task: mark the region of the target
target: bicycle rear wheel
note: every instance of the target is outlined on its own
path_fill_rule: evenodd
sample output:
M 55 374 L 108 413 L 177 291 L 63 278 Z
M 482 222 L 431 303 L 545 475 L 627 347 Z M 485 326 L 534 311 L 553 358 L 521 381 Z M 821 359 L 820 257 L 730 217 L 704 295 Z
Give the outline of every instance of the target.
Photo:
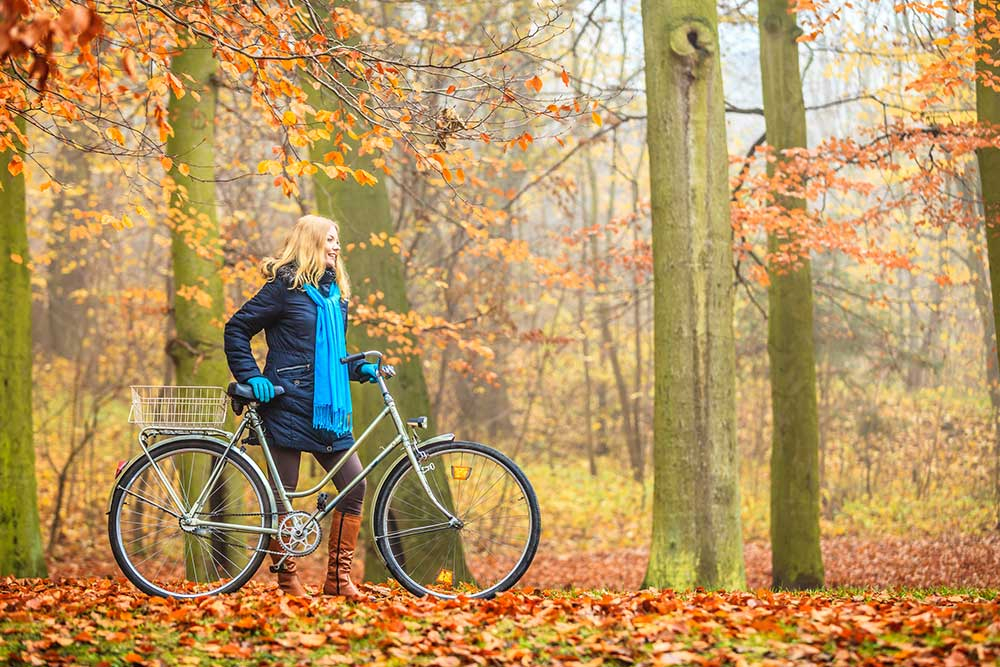
M 125 576 L 142 591 L 151 595 L 182 598 L 192 598 L 235 591 L 253 576 L 263 560 L 267 535 L 252 530 L 270 526 L 270 505 L 264 481 L 256 470 L 240 456 L 228 455 L 198 519 L 236 525 L 246 529 L 215 527 L 190 528 L 182 525 L 182 516 L 196 500 L 207 484 L 210 473 L 223 457 L 227 446 L 215 442 L 195 439 L 169 443 L 152 448 L 149 453 L 163 474 L 162 480 L 146 456 L 139 457 L 119 478 L 113 490 L 108 516 L 109 537 L 114 557 Z M 183 506 L 180 512 L 163 482 L 171 487 Z
M 460 594 L 480 598 L 488 598 L 513 586 L 527 570 L 536 552 L 540 533 L 540 514 L 535 493 L 522 471 L 505 455 L 480 443 L 455 442 L 433 445 L 422 451 L 428 456 L 421 462 L 429 485 L 435 496 L 459 522 L 450 524 L 448 519 L 429 499 L 409 459 L 402 460 L 388 474 L 376 499 L 373 514 L 373 531 L 376 545 L 392 576 L 413 594 L 452 598 Z

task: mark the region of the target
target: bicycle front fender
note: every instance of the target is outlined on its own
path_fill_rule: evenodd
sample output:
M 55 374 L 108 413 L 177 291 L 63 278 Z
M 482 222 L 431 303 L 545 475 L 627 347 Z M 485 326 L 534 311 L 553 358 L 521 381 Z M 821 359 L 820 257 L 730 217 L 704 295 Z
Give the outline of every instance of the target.
M 408 457 L 405 450 L 401 455 L 391 462 L 392 463 L 383 469 L 387 472 L 382 477 L 371 498 L 376 499 L 378 498 L 389 472 L 394 469 L 402 461 Z M 456 437 L 454 433 L 444 433 L 418 442 L 414 447 L 419 448 L 445 442 L 453 442 Z M 369 526 L 374 527 L 374 507 L 376 503 L 372 502 L 372 506 L 369 512 Z M 376 552 L 384 562 L 380 551 L 376 548 Z
M 233 446 L 228 455 L 244 459 L 255 473 L 263 480 L 271 513 L 275 511 L 277 506 L 275 497 L 268 482 L 267 477 L 256 462 L 241 449 Z M 179 435 L 160 441 L 148 450 L 151 457 L 159 447 L 180 441 L 192 441 L 196 440 L 209 441 L 225 447 L 229 445 L 229 441 L 202 435 L 197 436 L 185 435 Z M 148 453 L 144 451 L 136 455 L 125 464 L 121 468 L 116 475 L 108 500 L 106 514 L 110 513 L 112 499 L 119 479 L 138 459 L 146 457 Z

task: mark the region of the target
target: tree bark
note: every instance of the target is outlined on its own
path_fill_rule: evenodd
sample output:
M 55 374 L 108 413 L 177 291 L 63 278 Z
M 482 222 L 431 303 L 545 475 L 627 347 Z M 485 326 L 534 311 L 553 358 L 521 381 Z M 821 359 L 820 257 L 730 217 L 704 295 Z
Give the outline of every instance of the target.
M 224 290 L 221 275 L 223 256 L 216 207 L 214 132 L 217 91 L 215 77 L 217 66 L 210 47 L 202 41 L 197 41 L 182 49 L 172 60 L 171 71 L 189 90 L 181 97 L 171 94 L 168 110 L 169 120 L 174 133 L 167 141 L 167 153 L 174 161 L 172 172 L 174 187 L 170 196 L 169 224 L 172 238 L 173 298 L 174 337 L 168 344 L 168 351 L 173 361 L 176 385 L 225 385 L 229 372 L 223 348 L 221 323 L 225 320 Z M 197 550 L 210 548 L 201 538 L 191 537 L 192 543 L 188 561 L 188 576 L 197 581 L 214 574 L 200 569 L 194 564 L 207 562 Z M 181 482 L 189 489 L 189 497 L 195 498 L 208 480 L 209 468 L 205 464 Z M 247 553 L 233 546 L 213 545 L 212 550 L 225 551 L 234 562 L 247 558 Z M 215 489 L 209 507 L 225 502 L 225 492 Z M 189 175 L 184 175 L 179 168 L 183 164 L 190 168 Z
M 317 212 L 338 222 L 341 230 L 341 242 L 345 249 L 354 244 L 345 254 L 356 300 L 365 303 L 378 292 L 384 294 L 379 303 L 395 313 L 406 313 L 410 310 L 402 261 L 389 244 L 371 244 L 372 236 L 394 234 L 388 194 L 384 177 L 372 186 L 362 186 L 352 181 L 336 181 L 319 171 L 313 178 Z M 395 365 L 397 373 L 390 387 L 402 418 L 430 415 L 430 398 L 422 367 L 422 358 L 416 356 Z M 381 394 L 370 385 L 352 385 L 352 400 L 356 430 L 365 428 L 385 407 Z M 360 450 L 363 462 L 371 461 L 396 434 L 389 420 L 385 420 L 369 437 Z M 363 526 L 367 537 L 364 559 L 365 580 L 384 581 L 390 576 L 370 539 L 370 526 Z M 349 343 L 359 350 L 386 350 L 391 345 L 384 336 L 370 334 L 367 327 L 355 324 L 349 331 Z M 358 155 L 359 142 L 346 135 L 344 139 L 353 149 L 346 157 L 351 168 L 362 169 L 377 175 L 372 155 Z M 390 467 L 384 463 L 367 478 L 365 505 L 372 508 L 376 489 Z M 307 85 L 311 104 L 318 110 L 336 108 L 336 101 Z M 318 139 L 311 148 L 314 161 L 321 161 L 326 153 L 340 149 L 329 139 Z M 454 575 L 456 582 L 470 578 L 464 565 Z M 421 554 L 430 567 L 437 561 L 432 554 Z M 316 12 L 325 18 L 328 12 L 317 6 Z M 448 489 L 448 481 L 442 478 L 439 488 Z M 361 135 L 366 128 L 355 126 L 352 130 Z M 414 498 L 413 502 L 426 502 L 426 498 Z M 353 6 L 348 2 L 338 2 L 339 6 Z
M 46 321 L 49 341 L 53 352 L 68 359 L 77 359 L 83 341 L 93 335 L 90 318 L 86 315 L 88 307 L 93 307 L 93 297 L 89 294 L 82 300 L 73 296 L 74 292 L 88 286 L 90 273 L 89 260 L 93 254 L 88 247 L 89 241 L 82 239 L 73 239 L 70 231 L 76 223 L 73 213 L 75 209 L 84 210 L 88 208 L 88 199 L 92 194 L 90 183 L 90 166 L 87 154 L 72 147 L 63 147 L 55 165 L 56 179 L 65 186 L 55 195 L 51 215 L 51 238 L 49 249 L 58 260 L 50 266 L 47 281 L 47 298 Z M 68 130 L 71 138 L 82 137 L 87 130 L 81 127 Z
M 1000 331 L 1000 149 L 986 148 L 976 151 L 980 177 L 988 255 L 994 326 L 994 332 Z M 981 56 L 976 61 L 976 107 L 979 122 L 1000 126 L 1000 92 L 986 85 L 983 77 L 1000 77 L 1000 68 L 984 62 Z M 975 4 L 976 24 L 977 33 L 983 34 L 987 30 L 988 12 L 995 12 L 995 4 L 989 0 L 977 0 Z M 989 43 L 991 53 L 995 54 L 1000 47 L 1000 40 L 993 39 Z M 995 346 L 1000 364 L 1000 346 Z
M 740 515 L 734 396 L 733 271 L 726 135 L 715 3 L 710 0 L 642 1 L 644 35 L 654 275 L 655 402 L 654 407 L 654 497 L 651 551 L 644 586 L 740 588 L 745 582 Z
M 819 448 L 811 275 L 811 260 L 806 256 L 795 266 L 769 267 L 770 286 L 768 292 L 768 353 L 770 364 L 773 427 L 771 462 L 771 532 L 773 585 L 778 588 L 801 589 L 822 587 L 824 579 L 819 526 Z M 760 63 L 767 139 L 779 161 L 787 149 L 805 147 L 807 143 L 805 112 L 796 38 L 801 32 L 786 0 L 759 0 Z M 776 196 L 776 204 L 787 210 L 806 210 L 804 199 Z M 796 239 L 789 234 L 771 233 L 767 240 L 772 251 Z M 776 163 L 768 162 L 768 175 L 774 175 Z
M 11 574 L 20 577 L 45 577 L 47 573 L 42 546 L 37 499 L 32 421 L 32 345 L 31 292 L 26 219 L 25 180 L 23 173 L 13 176 L 7 168 L 13 152 L 5 153 L 0 168 L 0 286 L 0 307 L 5 315 L 0 320 L 0 419 L 0 576 Z M 25 133 L 25 121 L 19 118 L 16 122 L 20 131 Z

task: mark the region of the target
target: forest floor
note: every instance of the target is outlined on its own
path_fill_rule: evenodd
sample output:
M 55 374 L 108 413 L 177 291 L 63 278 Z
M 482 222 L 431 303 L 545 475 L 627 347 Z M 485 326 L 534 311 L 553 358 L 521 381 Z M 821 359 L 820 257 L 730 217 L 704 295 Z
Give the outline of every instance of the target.
M 712 593 L 639 590 L 647 556 L 644 549 L 591 553 L 542 549 L 519 588 L 491 600 L 423 601 L 390 586 L 365 586 L 374 601 L 352 605 L 331 597 L 296 599 L 278 595 L 265 570 L 239 593 L 193 602 L 149 598 L 123 581 L 110 562 L 57 561 L 50 564 L 51 580 L 0 579 L 0 664 L 207 665 L 247 665 L 421 664 L 441 666 L 521 664 L 599 665 L 754 664 L 899 664 L 956 666 L 996 662 L 1000 653 L 1000 537 L 958 536 L 919 540 L 836 537 L 823 541 L 829 591 L 802 593 L 768 592 L 770 556 L 765 543 L 750 542 L 745 549 L 749 592 Z M 319 582 L 324 559 L 318 554 L 302 561 L 305 582 L 312 588 Z
M 818 593 L 729 592 L 719 593 L 644 590 L 625 593 L 523 589 L 504 593 L 491 600 L 428 600 L 383 587 L 364 587 L 376 600 L 351 605 L 332 597 L 293 598 L 276 594 L 272 586 L 255 580 L 238 593 L 190 602 L 147 597 L 118 579 L 12 580 L 0 579 L 0 664 L 189 665 L 436 665 L 591 665 L 898 664 L 959 666 L 994 662 L 1000 655 L 1000 603 L 994 595 L 889 593 L 840 590 Z

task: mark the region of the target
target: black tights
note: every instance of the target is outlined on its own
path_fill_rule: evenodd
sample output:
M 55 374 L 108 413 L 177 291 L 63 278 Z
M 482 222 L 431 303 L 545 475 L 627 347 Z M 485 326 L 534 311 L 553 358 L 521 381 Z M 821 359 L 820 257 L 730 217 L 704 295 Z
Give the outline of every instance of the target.
M 271 451 L 281 481 L 286 492 L 296 491 L 298 481 L 301 451 L 284 447 L 272 446 Z M 336 508 L 344 514 L 361 515 L 366 486 L 365 480 L 361 480 L 340 502 Z M 342 489 L 348 483 L 359 475 L 362 470 L 360 459 L 356 453 L 350 457 L 333 477 L 333 482 L 338 489 Z M 333 468 L 346 452 L 347 451 L 312 453 L 324 470 L 328 471 Z M 280 506 L 281 502 L 273 479 L 271 479 L 271 487 Z

